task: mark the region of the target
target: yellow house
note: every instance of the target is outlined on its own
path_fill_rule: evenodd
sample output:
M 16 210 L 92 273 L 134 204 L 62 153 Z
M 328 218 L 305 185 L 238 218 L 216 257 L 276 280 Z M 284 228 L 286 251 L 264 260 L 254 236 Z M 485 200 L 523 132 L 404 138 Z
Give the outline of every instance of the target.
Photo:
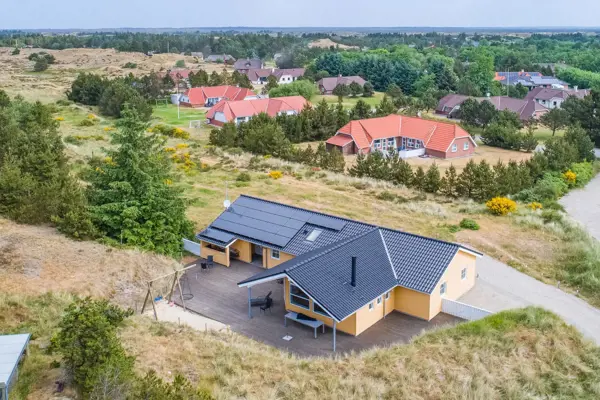
M 206 229 L 196 236 L 201 243 L 201 254 L 204 258 L 211 254 L 216 262 L 229 266 L 231 257 L 261 265 L 266 270 L 237 284 L 248 289 L 250 300 L 252 287 L 264 282 L 280 279 L 284 280 L 285 309 L 295 317 L 301 315 L 303 319 L 320 321 L 334 329 L 334 337 L 337 329 L 352 335 L 359 335 L 391 312 L 396 311 L 429 321 L 441 312 L 443 299 L 456 300 L 474 286 L 476 274 L 476 260 L 482 254 L 460 245 L 290 206 L 248 196 L 241 196 Z

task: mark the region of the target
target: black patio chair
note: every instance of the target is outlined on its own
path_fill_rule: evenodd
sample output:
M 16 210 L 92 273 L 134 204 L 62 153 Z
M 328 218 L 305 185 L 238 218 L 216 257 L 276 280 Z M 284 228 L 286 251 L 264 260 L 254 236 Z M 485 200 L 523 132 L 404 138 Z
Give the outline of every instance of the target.
M 265 313 L 266 313 L 266 310 L 269 310 L 271 314 L 272 312 L 272 308 L 273 302 L 272 298 L 268 297 L 266 299 L 266 303 L 262 306 L 260 308 L 261 311 Z
M 251 300 L 251 306 L 264 306 L 270 300 L 272 303 L 272 297 L 271 299 L 272 291 L 270 291 L 266 296 L 253 298 Z
M 212 268 L 214 265 L 214 257 L 211 255 L 210 254 L 207 258 L 207 264 L 208 268 Z

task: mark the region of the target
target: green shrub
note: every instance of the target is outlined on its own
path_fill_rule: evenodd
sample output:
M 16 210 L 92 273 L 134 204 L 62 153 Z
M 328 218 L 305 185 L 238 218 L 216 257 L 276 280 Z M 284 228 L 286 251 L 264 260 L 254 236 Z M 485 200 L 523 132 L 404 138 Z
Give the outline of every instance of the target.
M 561 222 L 563 218 L 561 213 L 559 211 L 550 209 L 545 209 L 547 210 L 543 210 L 541 216 L 545 223 L 556 222 Z
M 78 124 L 78 126 L 87 127 L 94 126 L 96 122 L 95 119 L 88 119 L 90 118 L 82 120 Z
M 538 202 L 543 203 L 549 200 L 556 200 L 566 193 L 568 190 L 568 184 L 559 176 L 547 172 L 532 188 L 521 191 L 514 197 L 518 200 L 529 203 L 534 202 Z
M 180 68 L 184 68 L 186 65 L 184 60 L 177 60 L 175 64 L 175 67 Z
M 236 181 L 241 182 L 247 182 L 251 181 L 251 176 L 250 174 L 246 172 L 242 172 L 237 176 Z
M 69 100 L 65 99 L 61 99 L 55 102 L 59 106 L 69 106 L 73 103 Z
M 396 195 L 388 191 L 384 191 L 376 195 L 376 198 L 380 200 L 388 201 L 392 201 L 392 202 L 396 200 Z
M 128 62 L 122 67 L 125 68 L 129 69 L 133 69 L 137 68 L 137 64 L 132 62 Z
M 458 225 L 454 225 L 453 224 L 449 225 L 446 225 L 446 227 L 450 233 L 456 233 L 460 231 L 461 229 L 462 228 Z
M 576 176 L 576 180 L 575 187 L 583 187 L 593 178 L 594 174 L 594 168 L 592 163 L 588 162 L 584 162 L 580 163 L 575 163 L 571 165 L 571 170 Z
M 475 231 L 480 229 L 480 227 L 476 221 L 472 219 L 466 218 L 465 218 L 460 221 L 459 226 L 464 229 L 474 230 Z

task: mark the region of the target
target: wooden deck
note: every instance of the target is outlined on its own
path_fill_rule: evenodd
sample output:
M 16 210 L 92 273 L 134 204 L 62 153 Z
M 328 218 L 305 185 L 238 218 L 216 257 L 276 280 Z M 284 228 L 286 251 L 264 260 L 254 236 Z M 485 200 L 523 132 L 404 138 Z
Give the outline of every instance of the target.
M 258 307 L 252 307 L 253 319 L 248 318 L 247 288 L 237 288 L 238 282 L 263 270 L 263 267 L 232 260 L 232 266 L 228 268 L 217 264 L 208 271 L 201 271 L 199 267 L 188 270 L 181 282 L 184 294 L 192 293 L 193 297 L 185 302 L 189 310 L 229 325 L 232 330 L 264 343 L 302 355 L 332 355 L 332 328 L 326 327 L 324 335 L 319 328 L 318 338 L 314 340 L 312 328 L 290 321 L 284 327 L 284 318 L 285 312 L 283 294 L 283 284 L 279 284 L 275 281 L 257 285 L 252 288 L 252 297 L 264 296 L 271 290 L 274 302 L 272 312 L 262 313 Z M 442 325 L 455 324 L 463 320 L 446 314 L 439 314 L 430 323 L 395 311 L 356 337 L 337 331 L 337 353 L 341 353 L 397 343 L 405 343 L 423 331 Z M 177 305 L 181 305 L 179 293 L 175 293 L 173 299 Z M 287 335 L 294 337 L 290 342 L 281 339 Z

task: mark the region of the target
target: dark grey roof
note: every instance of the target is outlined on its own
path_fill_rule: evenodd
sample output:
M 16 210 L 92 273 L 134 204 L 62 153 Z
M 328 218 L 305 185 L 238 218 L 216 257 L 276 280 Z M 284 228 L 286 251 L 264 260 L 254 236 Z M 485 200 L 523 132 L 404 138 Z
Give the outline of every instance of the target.
M 248 196 L 242 195 L 204 231 L 197 235 L 197 239 L 209 241 L 219 237 L 223 240 L 233 237 L 284 251 L 297 257 L 253 276 L 239 283 L 241 285 L 284 274 L 295 282 L 339 321 L 395 286 L 400 286 L 428 294 L 432 292 L 459 248 L 479 254 L 460 245 L 299 208 Z M 352 255 L 357 257 L 357 286 L 353 288 L 349 285 Z M 285 245 L 274 245 L 267 241 L 282 233 L 287 241 Z M 313 243 L 306 238 L 315 228 L 322 231 Z M 297 229 L 295 234 L 288 240 L 290 227 Z M 235 220 L 240 222 L 222 225 L 216 221 L 230 222 Z M 223 231 L 225 226 L 235 231 Z
M 241 70 L 248 69 L 258 69 L 262 68 L 263 64 L 261 60 L 259 59 L 238 59 L 234 64 L 234 69 L 238 70 L 243 69 Z
M 381 233 L 387 246 L 389 255 L 396 275 L 398 285 L 428 294 L 432 292 L 460 246 L 456 244 L 387 229 L 381 229 Z
M 196 235 L 197 239 L 209 242 L 224 247 L 231 241 L 217 235 L 221 233 L 253 243 L 282 251 L 294 255 L 298 255 L 371 229 L 375 226 L 351 220 L 248 196 L 242 195 L 205 230 Z M 316 228 L 322 231 L 314 242 L 306 241 L 307 236 Z M 222 243 L 215 242 L 217 239 Z

